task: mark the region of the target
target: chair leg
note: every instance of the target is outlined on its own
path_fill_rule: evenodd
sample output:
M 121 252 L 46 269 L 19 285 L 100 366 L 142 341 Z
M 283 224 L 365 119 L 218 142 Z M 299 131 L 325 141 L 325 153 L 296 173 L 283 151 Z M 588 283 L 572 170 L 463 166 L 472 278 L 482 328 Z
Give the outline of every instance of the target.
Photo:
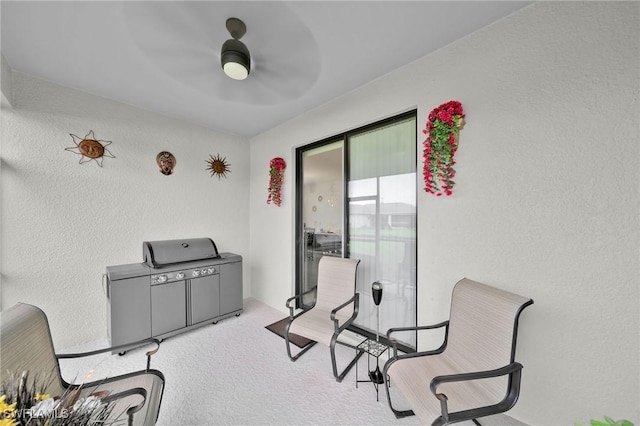
M 295 355 L 292 356 L 289 338 L 289 329 L 291 324 L 290 320 L 285 327 L 284 337 L 286 345 L 287 353 L 290 359 L 294 362 L 302 355 L 314 346 L 317 342 L 313 342 L 309 344 L 305 347 L 299 352 Z
M 335 352 L 335 347 L 337 343 L 337 334 L 334 334 L 331 340 L 330 345 L 330 351 L 332 363 L 333 372 L 334 376 L 338 382 L 342 381 L 346 375 L 356 363 L 361 356 L 365 353 L 357 350 L 356 349 L 356 354 L 354 357 L 339 375 L 338 371 Z M 344 346 L 352 347 L 348 345 Z
M 394 414 L 397 419 L 411 416 L 415 415 L 414 411 L 410 409 L 404 410 L 397 410 L 397 409 L 393 407 L 391 400 L 389 388 L 388 384 L 384 387 L 386 387 L 388 403 L 390 408 Z M 388 383 L 388 381 L 385 382 Z
M 302 355 L 305 353 L 314 346 L 317 342 L 313 342 L 308 345 L 299 352 L 296 355 L 292 356 L 290 346 L 289 340 L 285 337 L 287 348 L 287 352 L 290 359 L 294 362 Z
M 394 408 L 391 401 L 390 390 L 390 379 L 387 373 L 388 366 L 390 365 L 389 360 L 385 365 L 383 369 L 383 377 L 385 377 L 385 385 L 387 396 L 389 406 L 396 418 L 402 418 L 415 415 L 412 409 L 404 410 L 398 410 Z

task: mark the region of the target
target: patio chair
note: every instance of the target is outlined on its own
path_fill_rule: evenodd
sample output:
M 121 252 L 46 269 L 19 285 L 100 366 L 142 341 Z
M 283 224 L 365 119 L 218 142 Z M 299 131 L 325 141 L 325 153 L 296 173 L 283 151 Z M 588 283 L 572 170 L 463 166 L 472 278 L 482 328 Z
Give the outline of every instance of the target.
M 29 384 L 35 382 L 39 392 L 49 394 L 53 397 L 63 397 L 73 401 L 92 395 L 100 397 L 105 404 L 109 404 L 110 414 L 104 423 L 116 425 L 136 425 L 153 426 L 157 420 L 164 388 L 164 375 L 159 371 L 150 369 L 151 356 L 157 352 L 160 342 L 154 338 L 133 343 L 82 353 L 55 355 L 47 317 L 38 307 L 27 304 L 19 303 L 0 313 L 0 382 L 3 388 L 9 387 L 16 377 L 27 374 Z M 147 363 L 145 370 L 132 372 L 91 382 L 76 384 L 66 382 L 61 375 L 59 359 L 76 358 L 93 355 L 110 351 L 114 353 L 121 350 L 134 348 L 146 344 L 157 344 L 155 348 L 146 353 Z
M 356 259 L 352 259 L 324 256 L 319 260 L 318 271 L 318 282 L 316 286 L 306 292 L 288 299 L 286 305 L 290 312 L 290 319 L 285 328 L 285 340 L 288 356 L 294 362 L 318 342 L 329 346 L 334 376 L 339 383 L 361 356 L 363 352 L 358 352 L 340 374 L 338 371 L 335 350 L 336 344 L 348 345 L 338 341 L 338 337 L 355 319 L 358 313 L 359 305 L 359 294 L 355 291 L 357 267 L 360 261 Z M 299 351 L 296 355 L 292 356 L 289 338 L 290 333 L 299 335 L 314 341 Z M 311 294 L 315 294 L 315 298 L 310 307 L 295 315 L 293 302 Z
M 478 424 L 477 418 L 507 411 L 514 406 L 519 396 L 522 365 L 515 361 L 516 341 L 519 315 L 524 308 L 532 304 L 533 300 L 464 278 L 453 289 L 449 320 L 435 325 L 391 328 L 386 335 L 393 343 L 393 355 L 386 363 L 383 370 L 389 406 L 398 418 L 415 414 L 423 424 L 442 425 L 468 420 Z M 398 354 L 397 343 L 391 334 L 413 330 L 429 330 L 444 329 L 444 341 L 437 350 Z M 401 410 L 394 408 L 391 399 L 390 387 L 402 397 L 409 408 Z

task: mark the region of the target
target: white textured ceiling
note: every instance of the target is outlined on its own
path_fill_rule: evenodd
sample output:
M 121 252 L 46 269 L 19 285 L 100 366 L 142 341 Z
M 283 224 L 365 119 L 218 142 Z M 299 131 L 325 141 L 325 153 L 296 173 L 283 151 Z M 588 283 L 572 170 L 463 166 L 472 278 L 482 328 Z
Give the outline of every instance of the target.
M 252 137 L 463 37 L 531 3 L 519 1 L 132 1 L 13 1 L 1 0 L 1 51 L 11 68 L 60 84 L 244 137 Z M 224 25 L 228 17 L 238 17 L 247 25 L 247 33 L 242 39 L 252 54 L 252 69 L 249 78 L 243 81 L 231 80 L 222 73 L 219 56 L 222 43 L 230 37 Z

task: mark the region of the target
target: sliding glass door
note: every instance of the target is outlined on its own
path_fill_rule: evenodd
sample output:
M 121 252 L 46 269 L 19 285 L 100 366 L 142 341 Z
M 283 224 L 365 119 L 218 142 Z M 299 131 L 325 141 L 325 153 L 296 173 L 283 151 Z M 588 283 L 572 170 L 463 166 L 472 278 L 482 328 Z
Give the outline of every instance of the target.
M 357 332 L 371 336 L 378 330 L 378 308 L 381 335 L 391 327 L 414 326 L 416 321 L 416 115 L 414 111 L 369 126 L 342 134 L 297 150 L 296 185 L 297 196 L 296 217 L 296 294 L 301 294 L 317 285 L 317 264 L 323 256 L 347 257 L 360 259 L 357 278 L 357 290 L 360 294 L 360 309 L 355 324 Z M 383 288 L 382 299 L 379 307 L 373 303 L 371 287 L 374 282 L 380 282 Z M 402 344 L 416 348 L 415 333 L 398 336 Z M 304 305 L 311 303 L 311 297 L 303 300 Z

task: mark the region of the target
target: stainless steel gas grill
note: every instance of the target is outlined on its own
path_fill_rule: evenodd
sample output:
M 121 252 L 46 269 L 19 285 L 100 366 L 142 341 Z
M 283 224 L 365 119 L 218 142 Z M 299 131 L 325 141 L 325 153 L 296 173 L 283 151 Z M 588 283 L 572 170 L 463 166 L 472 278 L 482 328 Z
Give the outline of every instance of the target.
M 227 317 L 240 315 L 243 309 L 242 272 L 242 257 L 232 253 L 219 253 L 213 240 L 208 238 L 143 242 L 143 262 L 106 267 L 108 331 L 112 346 L 125 344 L 152 337 L 161 339 L 199 327 L 217 322 Z

